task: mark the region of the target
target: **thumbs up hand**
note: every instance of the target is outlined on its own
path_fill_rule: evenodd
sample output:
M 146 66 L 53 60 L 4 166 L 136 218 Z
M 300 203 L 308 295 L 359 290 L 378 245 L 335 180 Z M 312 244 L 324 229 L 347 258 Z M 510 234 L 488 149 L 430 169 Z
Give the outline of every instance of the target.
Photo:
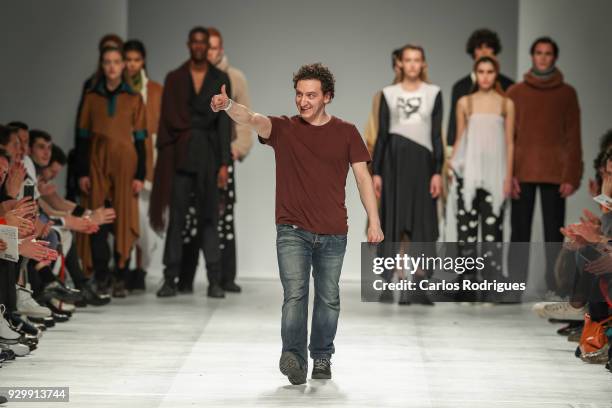
M 226 92 L 226 86 L 222 85 L 221 89 L 221 93 L 213 96 L 211 100 L 211 108 L 213 112 L 217 112 L 227 109 L 230 103 L 230 100 Z

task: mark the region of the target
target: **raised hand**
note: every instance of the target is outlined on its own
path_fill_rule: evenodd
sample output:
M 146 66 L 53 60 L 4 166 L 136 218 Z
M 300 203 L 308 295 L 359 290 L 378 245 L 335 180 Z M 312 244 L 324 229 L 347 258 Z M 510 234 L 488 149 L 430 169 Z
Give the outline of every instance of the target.
M 12 226 L 18 228 L 18 235 L 20 238 L 31 235 L 34 231 L 35 227 L 33 222 L 27 219 L 13 213 L 14 209 L 5 215 L 7 225 Z
M 211 100 L 211 108 L 214 112 L 218 112 L 227 108 L 230 102 L 228 101 L 230 100 L 226 92 L 226 88 L 223 84 L 221 88 L 221 93 L 213 96 Z
M 58 253 L 54 250 L 47 247 L 48 243 L 44 241 L 37 241 L 33 239 L 33 236 L 29 236 L 31 237 L 24 238 L 19 245 L 19 254 L 25 257 L 33 259 L 37 261 L 52 261 L 57 259 Z
M 26 172 L 25 167 L 21 161 L 16 161 L 10 168 L 8 174 L 5 184 L 5 188 L 7 193 L 12 197 L 17 197 L 20 191 L 25 178 Z

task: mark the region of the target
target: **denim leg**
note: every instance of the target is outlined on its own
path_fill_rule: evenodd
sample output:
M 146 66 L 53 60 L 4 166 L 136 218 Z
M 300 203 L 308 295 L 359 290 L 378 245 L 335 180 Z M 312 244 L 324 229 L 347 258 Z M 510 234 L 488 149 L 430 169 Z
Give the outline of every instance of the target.
M 297 355 L 302 365 L 307 366 L 307 336 L 309 280 L 312 263 L 313 234 L 287 225 L 277 225 L 277 253 L 280 277 L 284 293 L 284 298 L 282 310 L 281 333 L 283 346 L 282 352 L 288 351 Z
M 347 235 L 318 235 L 313 254 L 313 273 L 315 293 L 309 351 L 312 359 L 329 358 L 334 352 L 334 340 L 336 333 L 340 309 L 339 280 L 347 243 Z

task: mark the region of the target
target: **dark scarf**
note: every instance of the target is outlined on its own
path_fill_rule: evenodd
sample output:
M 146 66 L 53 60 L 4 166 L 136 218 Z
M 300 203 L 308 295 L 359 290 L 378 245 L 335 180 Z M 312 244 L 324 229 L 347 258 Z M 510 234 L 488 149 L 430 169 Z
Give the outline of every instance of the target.
M 549 69 L 542 71 L 537 70 L 537 69 L 532 67 L 531 72 L 533 76 L 542 80 L 546 80 L 549 79 L 555 74 L 556 70 L 556 66 L 552 65 Z

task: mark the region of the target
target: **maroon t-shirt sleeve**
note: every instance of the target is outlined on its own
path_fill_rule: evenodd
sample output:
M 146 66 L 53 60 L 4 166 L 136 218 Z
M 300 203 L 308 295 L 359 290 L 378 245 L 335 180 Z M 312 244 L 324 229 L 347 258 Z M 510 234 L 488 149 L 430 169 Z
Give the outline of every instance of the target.
M 349 128 L 349 134 L 348 138 L 349 148 L 349 163 L 365 162 L 369 163 L 371 159 L 370 155 L 367 149 L 366 145 L 355 126 L 351 125 Z
M 259 142 L 263 144 L 267 144 L 274 148 L 276 146 L 277 140 L 280 134 L 282 134 L 283 130 L 286 126 L 290 119 L 286 116 L 276 117 L 278 116 L 267 116 L 270 120 L 272 125 L 270 137 L 268 139 L 258 136 Z

